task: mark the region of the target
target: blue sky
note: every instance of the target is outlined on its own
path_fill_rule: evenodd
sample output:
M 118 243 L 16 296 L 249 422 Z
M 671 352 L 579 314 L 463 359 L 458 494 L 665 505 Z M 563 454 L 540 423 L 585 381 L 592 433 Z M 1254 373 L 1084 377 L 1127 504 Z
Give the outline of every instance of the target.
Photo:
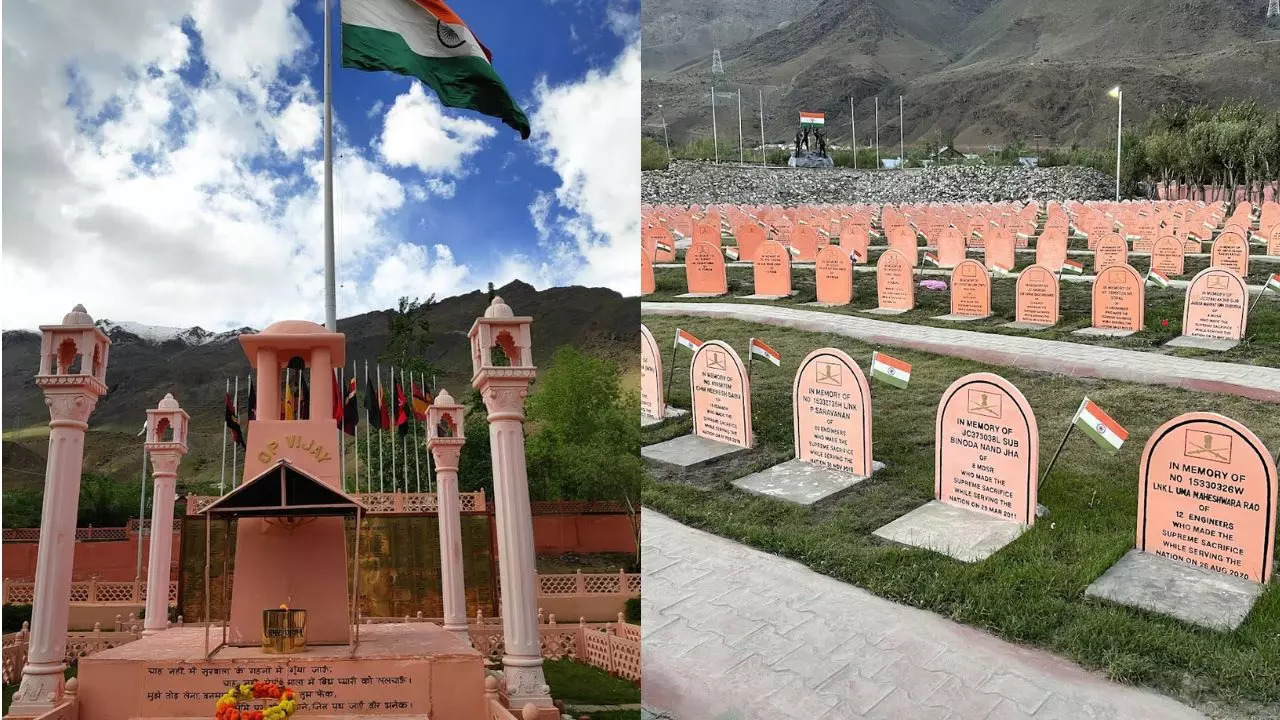
M 79 301 L 97 318 L 217 330 L 289 317 L 323 320 L 320 187 L 323 6 L 314 0 L 136 0 L 115 8 L 14 0 L 5 13 L 3 285 L 30 301 L 4 304 L 3 328 L 30 327 L 56 319 Z M 335 198 L 340 317 L 389 306 L 402 294 L 447 296 L 518 278 L 540 287 L 569 284 L 604 285 L 633 296 L 637 291 L 631 247 L 638 243 L 638 167 L 639 81 L 638 0 L 456 0 L 450 5 L 493 52 L 495 68 L 530 119 L 535 133 L 527 142 L 497 120 L 469 111 L 444 108 L 412 78 L 340 68 L 339 8 L 334 9 Z

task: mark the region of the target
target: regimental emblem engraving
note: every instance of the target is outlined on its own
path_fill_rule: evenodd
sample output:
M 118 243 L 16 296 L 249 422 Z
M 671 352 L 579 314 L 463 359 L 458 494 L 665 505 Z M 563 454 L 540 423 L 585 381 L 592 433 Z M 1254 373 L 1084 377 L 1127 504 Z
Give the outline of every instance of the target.
M 721 351 L 711 350 L 709 351 L 708 368 L 710 369 L 723 371 L 727 371 L 727 363 L 725 354 Z
M 1002 396 L 981 390 L 968 390 L 968 412 L 975 415 L 979 415 L 997 419 L 1002 416 Z
M 1232 439 L 1230 435 L 1198 431 L 1187 431 L 1185 437 L 1185 448 L 1184 452 L 1187 457 L 1222 463 L 1231 463 Z
M 833 386 L 841 386 L 841 368 L 838 363 L 822 362 L 815 363 L 815 382 L 819 384 Z

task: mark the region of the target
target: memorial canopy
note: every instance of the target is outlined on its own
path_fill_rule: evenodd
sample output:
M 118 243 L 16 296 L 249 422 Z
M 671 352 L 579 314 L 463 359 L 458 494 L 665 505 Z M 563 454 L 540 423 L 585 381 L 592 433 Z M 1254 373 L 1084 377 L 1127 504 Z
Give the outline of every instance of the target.
M 204 512 L 212 517 L 227 518 L 258 517 L 304 517 L 364 515 L 367 509 L 359 501 L 336 488 L 330 486 L 301 471 L 282 459 L 254 478 L 242 484 L 206 507 Z

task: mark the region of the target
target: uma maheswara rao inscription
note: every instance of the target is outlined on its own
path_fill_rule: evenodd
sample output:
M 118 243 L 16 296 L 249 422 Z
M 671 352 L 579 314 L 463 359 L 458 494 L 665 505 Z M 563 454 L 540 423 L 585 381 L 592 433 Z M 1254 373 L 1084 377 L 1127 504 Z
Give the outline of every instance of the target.
M 730 347 L 718 341 L 707 341 L 696 351 L 690 369 L 695 434 L 708 439 L 747 448 L 751 448 L 750 407 L 747 382 L 742 362 Z
M 299 712 L 358 711 L 364 714 L 403 714 L 417 710 L 426 713 L 430 709 L 423 703 L 429 692 L 426 679 L 393 663 L 382 668 L 375 674 L 368 673 L 369 666 L 347 661 L 332 661 L 314 664 L 274 663 L 241 663 L 210 665 L 175 663 L 158 663 L 147 666 L 144 675 L 144 715 L 155 717 L 189 715 L 193 704 L 211 708 L 228 688 L 263 679 L 293 688 L 298 694 Z
M 1262 584 L 1270 580 L 1276 519 L 1276 468 L 1266 449 L 1251 432 L 1226 417 L 1198 413 L 1174 419 L 1156 431 L 1145 450 L 1141 471 L 1138 528 L 1138 549 Z

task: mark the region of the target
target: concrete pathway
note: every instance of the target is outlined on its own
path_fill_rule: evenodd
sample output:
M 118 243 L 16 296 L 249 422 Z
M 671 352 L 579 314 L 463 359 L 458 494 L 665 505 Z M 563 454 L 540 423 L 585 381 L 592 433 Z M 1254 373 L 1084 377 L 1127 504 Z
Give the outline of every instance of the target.
M 874 344 L 908 348 L 983 362 L 1082 377 L 1093 377 L 1172 386 L 1207 392 L 1226 393 L 1269 402 L 1280 402 L 1280 368 L 1218 362 L 1078 343 L 876 320 L 871 318 L 784 307 L 731 303 L 643 302 L 642 314 L 719 318 L 770 324 L 814 332 L 837 334 Z
M 751 718 L 822 720 L 1006 720 L 1033 718 L 1037 720 L 1182 720 L 1206 716 L 1173 700 L 1150 691 L 1119 685 L 1048 653 L 1016 646 L 922 610 L 902 606 L 785 560 L 685 526 L 647 508 L 643 512 L 643 645 L 644 705 L 662 716 L 682 720 L 744 720 Z

